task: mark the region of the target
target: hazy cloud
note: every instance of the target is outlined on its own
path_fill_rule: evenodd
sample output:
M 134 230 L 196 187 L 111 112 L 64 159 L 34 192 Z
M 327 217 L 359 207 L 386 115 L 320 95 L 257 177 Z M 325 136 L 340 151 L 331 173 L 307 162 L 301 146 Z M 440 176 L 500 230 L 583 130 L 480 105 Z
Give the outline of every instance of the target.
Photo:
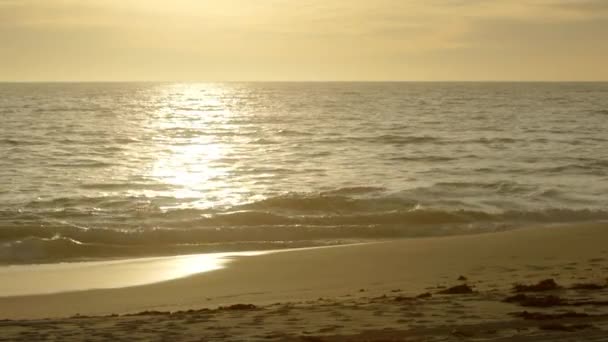
M 7 80 L 58 79 L 186 79 L 191 80 L 292 79 L 496 79 L 516 77 L 526 79 L 608 79 L 608 73 L 599 61 L 606 56 L 605 39 L 607 35 L 608 1 L 592 0 L 385 0 L 256 0 L 199 1 L 195 0 L 6 0 L 0 0 L 0 54 L 0 76 Z
M 598 14 L 598 12 L 602 14 L 608 14 L 608 1 L 604 0 L 563 0 L 553 4 L 554 7 L 566 10 L 585 13 L 586 14 Z

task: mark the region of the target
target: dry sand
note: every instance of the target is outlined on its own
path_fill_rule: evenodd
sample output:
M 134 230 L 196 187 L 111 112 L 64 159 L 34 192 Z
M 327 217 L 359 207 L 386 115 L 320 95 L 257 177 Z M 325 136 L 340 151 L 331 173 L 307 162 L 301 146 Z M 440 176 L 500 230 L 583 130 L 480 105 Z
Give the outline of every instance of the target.
M 608 223 L 584 225 L 524 228 L 507 232 L 453 237 L 414 239 L 359 245 L 300 250 L 236 258 L 226 268 L 185 278 L 143 286 L 44 295 L 0 298 L 0 326 L 0 341 L 94 341 L 111 340 L 140 341 L 200 341 L 219 340 L 242 341 L 261 340 L 326 341 L 447 341 L 456 340 L 525 341 L 608 341 L 608 288 L 601 286 L 596 289 L 570 289 L 577 282 L 605 285 L 608 274 Z M 560 288 L 540 292 L 520 293 L 515 302 L 506 303 L 503 299 L 515 295 L 513 283 L 532 284 L 547 278 L 555 279 Z M 474 291 L 462 294 L 438 294 L 447 288 L 467 283 Z M 424 293 L 432 294 L 421 299 L 415 296 Z

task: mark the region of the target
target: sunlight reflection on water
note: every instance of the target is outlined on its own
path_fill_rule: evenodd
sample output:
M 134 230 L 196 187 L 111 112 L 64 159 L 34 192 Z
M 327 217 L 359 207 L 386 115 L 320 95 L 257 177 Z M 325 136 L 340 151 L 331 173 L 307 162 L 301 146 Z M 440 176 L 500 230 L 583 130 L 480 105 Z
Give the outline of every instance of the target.
M 219 253 L 120 260 L 51 264 L 6 266 L 0 268 L 0 297 L 7 296 L 29 295 L 98 289 L 118 288 L 142 285 L 161 282 L 186 277 L 200 273 L 208 272 L 224 268 L 231 258 L 236 257 L 261 255 L 269 252 L 235 252 L 233 253 Z
M 154 116 L 158 119 L 151 128 L 160 133 L 156 140 L 162 153 L 158 154 L 150 172 L 150 177 L 170 186 L 173 190 L 169 196 L 177 199 L 200 198 L 194 203 L 189 203 L 187 207 L 206 208 L 214 206 L 221 202 L 225 205 L 235 205 L 244 201 L 243 193 L 251 192 L 242 185 L 229 182 L 231 169 L 219 161 L 233 152 L 230 145 L 222 142 L 222 138 L 214 133 L 221 131 L 238 133 L 239 128 L 231 124 L 232 112 L 225 107 L 221 100 L 227 90 L 218 85 L 172 85 L 162 90 L 159 96 L 164 98 L 165 104 Z

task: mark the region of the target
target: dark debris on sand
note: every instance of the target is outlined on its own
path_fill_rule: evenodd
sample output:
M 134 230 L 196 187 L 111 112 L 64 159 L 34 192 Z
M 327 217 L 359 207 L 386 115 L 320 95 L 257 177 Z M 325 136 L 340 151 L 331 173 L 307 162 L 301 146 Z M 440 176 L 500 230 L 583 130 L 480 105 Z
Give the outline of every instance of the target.
M 148 310 L 146 311 L 138 312 L 136 313 L 126 314 L 123 316 L 147 316 L 166 315 L 170 313 L 170 312 L 165 311 Z
M 538 292 L 554 290 L 561 289 L 553 279 L 546 279 L 541 281 L 536 284 L 530 285 L 518 284 L 514 285 L 513 290 L 516 292 Z
M 436 293 L 441 294 L 450 294 L 448 295 L 457 294 L 469 294 L 474 292 L 472 288 L 466 284 L 465 284 L 454 286 L 440 291 Z
M 567 305 L 572 306 L 608 306 L 608 301 L 587 300 L 586 300 L 584 301 L 577 301 L 568 303 Z
M 573 307 L 586 306 L 608 306 L 608 301 L 588 300 L 570 301 L 554 295 L 542 296 L 532 296 L 520 293 L 506 298 L 502 301 L 508 303 L 515 303 L 521 306 L 528 307 L 540 307 L 544 308 L 558 306 L 569 306 Z
M 216 309 L 211 309 L 207 308 L 183 310 L 171 312 L 172 311 L 162 311 L 150 310 L 127 314 L 121 315 L 126 317 L 133 316 L 153 316 L 172 315 L 176 316 L 185 315 L 199 314 L 204 313 L 210 313 L 216 311 L 241 311 L 256 310 L 261 309 L 257 306 L 252 304 L 234 304 L 227 306 L 220 306 Z M 114 314 L 108 317 L 118 317 L 119 315 Z M 73 318 L 82 318 L 86 316 L 76 316 Z
M 473 337 L 473 333 L 472 332 L 458 329 L 454 329 L 449 333 L 452 335 L 461 338 L 468 338 Z
M 509 303 L 516 303 L 522 306 L 531 307 L 549 307 L 556 306 L 567 305 L 568 303 L 560 297 L 551 295 L 547 296 L 531 296 L 524 294 L 518 294 L 507 298 L 502 301 Z
M 580 284 L 575 284 L 570 287 L 570 289 L 579 290 L 601 290 L 606 288 L 608 286 L 594 283 L 578 283 Z
M 400 296 L 396 296 L 395 298 L 394 296 L 394 301 L 399 302 L 409 302 L 414 301 L 417 299 L 414 297 Z
M 548 324 L 544 324 L 539 326 L 539 329 L 544 330 L 556 331 L 567 332 L 573 332 L 590 328 L 593 328 L 593 325 L 589 324 L 575 324 L 569 325 L 557 323 L 550 323 Z
M 235 305 L 225 306 L 221 306 L 217 309 L 222 310 L 232 310 L 236 311 L 249 310 L 256 310 L 259 308 L 255 305 L 251 304 L 233 304 Z
M 583 318 L 591 316 L 586 313 L 573 312 L 573 311 L 563 313 L 551 314 L 550 313 L 534 312 L 522 311 L 524 312 L 519 312 L 511 313 L 512 317 L 513 316 L 522 318 L 526 320 L 553 320 L 573 318 Z

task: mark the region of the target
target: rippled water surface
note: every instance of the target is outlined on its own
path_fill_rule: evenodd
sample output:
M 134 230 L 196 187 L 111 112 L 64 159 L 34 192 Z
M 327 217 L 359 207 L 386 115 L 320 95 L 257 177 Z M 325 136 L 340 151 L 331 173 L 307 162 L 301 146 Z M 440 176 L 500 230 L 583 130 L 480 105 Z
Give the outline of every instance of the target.
M 452 234 L 509 227 L 520 223 L 607 220 L 608 212 L 608 83 L 381 83 L 75 84 L 0 84 L 0 263 L 306 246 L 373 238 Z

